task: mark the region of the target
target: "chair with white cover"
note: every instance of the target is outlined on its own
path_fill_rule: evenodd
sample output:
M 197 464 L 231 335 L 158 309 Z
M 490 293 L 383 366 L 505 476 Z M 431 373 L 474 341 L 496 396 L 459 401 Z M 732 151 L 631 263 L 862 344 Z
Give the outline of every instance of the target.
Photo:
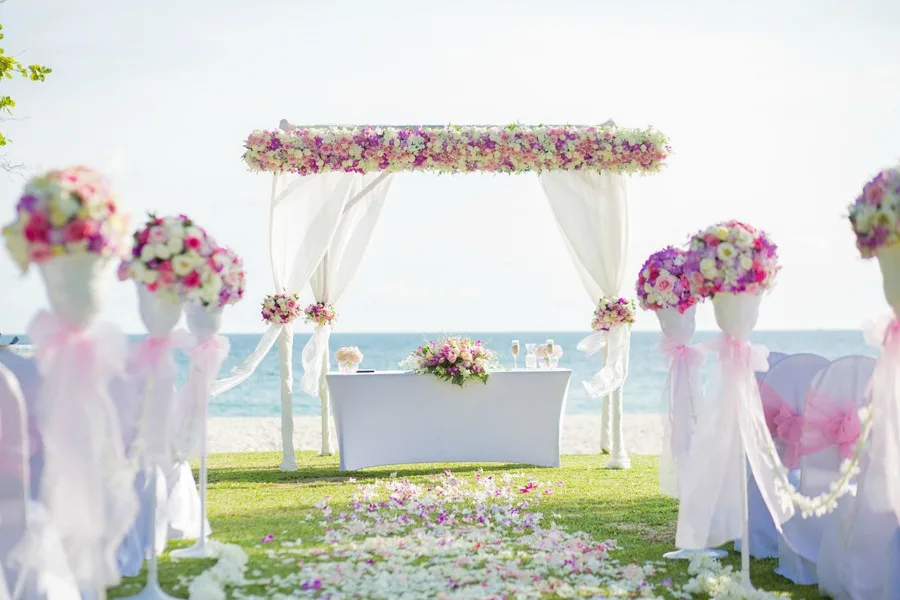
M 835 361 L 817 377 L 804 401 L 803 438 L 803 455 L 801 459 L 799 491 L 805 496 L 814 497 L 829 491 L 832 483 L 839 477 L 841 461 L 853 454 L 860 430 L 858 409 L 869 401 L 868 394 L 869 384 L 875 365 L 875 359 L 863 356 L 848 356 Z M 798 584 L 809 585 L 818 583 L 817 564 L 824 533 L 836 516 L 850 500 L 849 494 L 840 500 L 838 510 L 820 517 L 794 518 L 784 525 L 783 538 L 779 540 L 779 564 L 775 572 Z
M 66 562 L 58 537 L 54 535 L 40 506 L 31 501 L 30 484 L 30 447 L 24 398 L 17 379 L 9 369 L 0 363 L 0 598 L 8 597 L 25 600 L 80 600 L 80 594 Z M 42 566 L 35 571 L 24 571 L 19 559 L 26 546 L 39 542 L 42 553 Z
M 779 353 L 769 353 L 769 371 L 757 374 L 766 420 L 782 462 L 786 464 L 791 463 L 788 468 L 797 469 L 799 457 L 793 458 L 794 451 L 785 440 L 788 428 L 800 426 L 790 423 L 791 418 L 802 415 L 804 398 L 812 381 L 830 362 L 826 358 L 813 354 L 788 355 Z M 748 490 L 750 555 L 756 558 L 772 558 L 778 555 L 779 534 L 753 476 L 750 472 Z M 800 473 L 793 472 L 788 475 L 796 486 Z M 735 540 L 735 551 L 741 551 L 741 540 Z M 785 435 L 779 436 L 779 429 Z M 796 433 L 799 440 L 799 429 Z
M 875 422 L 864 453 L 861 457 L 856 495 L 840 503 L 827 524 L 819 550 L 817 569 L 820 591 L 823 595 L 841 600 L 893 599 L 900 598 L 900 521 L 890 500 L 887 488 L 888 480 L 898 474 L 887 465 L 884 436 L 890 431 L 880 420 Z

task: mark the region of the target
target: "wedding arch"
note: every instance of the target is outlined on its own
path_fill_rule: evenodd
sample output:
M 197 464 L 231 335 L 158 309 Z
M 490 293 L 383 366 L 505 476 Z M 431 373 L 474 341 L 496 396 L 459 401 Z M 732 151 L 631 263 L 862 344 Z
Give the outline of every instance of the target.
M 270 208 L 270 252 L 275 290 L 298 294 L 308 282 L 317 303 L 335 304 L 358 269 L 373 234 L 394 173 L 420 171 L 455 174 L 473 172 L 506 173 L 537 173 L 573 262 L 593 304 L 602 296 L 618 296 L 623 292 L 628 238 L 625 174 L 658 172 L 670 152 L 667 137 L 654 129 L 620 129 L 611 120 L 601 125 L 417 126 L 295 126 L 282 119 L 278 130 L 256 130 L 247 137 L 243 159 L 252 171 L 273 173 Z M 627 373 L 630 331 L 610 331 L 604 367 L 584 386 L 603 401 L 601 445 L 612 454 L 609 467 L 628 468 L 622 429 L 622 389 Z M 296 470 L 293 435 L 292 325 L 271 324 L 250 356 L 213 387 L 215 396 L 247 380 L 277 340 L 280 355 L 283 460 L 281 470 Z M 330 326 L 318 324 L 302 352 L 302 390 L 321 399 L 322 455 L 332 454 L 329 395 L 325 375 L 329 369 Z

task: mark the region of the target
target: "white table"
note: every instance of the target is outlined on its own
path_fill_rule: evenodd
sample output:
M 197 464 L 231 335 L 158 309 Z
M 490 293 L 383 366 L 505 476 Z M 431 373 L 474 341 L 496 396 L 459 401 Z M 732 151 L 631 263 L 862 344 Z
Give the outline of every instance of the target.
M 492 372 L 486 385 L 474 381 L 461 388 L 432 376 L 400 372 L 382 372 L 363 374 L 328 373 L 327 379 L 339 443 L 341 471 L 384 465 L 441 462 L 510 462 L 550 467 L 559 467 L 562 423 L 571 369 L 543 369 Z

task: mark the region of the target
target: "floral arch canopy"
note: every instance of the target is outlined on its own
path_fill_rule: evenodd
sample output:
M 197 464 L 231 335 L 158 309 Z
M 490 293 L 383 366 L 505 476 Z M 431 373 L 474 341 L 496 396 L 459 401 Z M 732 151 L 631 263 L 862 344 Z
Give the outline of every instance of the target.
M 273 173 L 269 241 L 276 292 L 298 293 L 308 285 L 317 304 L 335 305 L 364 258 L 394 173 L 407 172 L 457 173 L 537 173 L 579 275 L 593 304 L 602 296 L 619 296 L 622 290 L 628 239 L 625 175 L 659 172 L 670 152 L 667 136 L 650 127 L 639 129 L 618 128 L 611 120 L 599 125 L 430 126 L 330 125 L 296 126 L 282 120 L 278 129 L 252 131 L 246 140 L 243 159 L 252 171 Z M 292 428 L 292 357 L 293 335 L 291 325 L 272 324 L 250 357 L 217 386 L 218 394 L 247 379 L 277 339 L 281 365 L 283 470 L 295 470 Z M 318 325 L 301 353 L 304 373 L 300 383 L 305 393 L 320 396 L 322 408 L 322 454 L 332 453 L 327 379 L 331 325 Z M 614 413 L 621 413 L 621 389 L 627 374 L 630 333 L 622 327 L 605 338 L 605 365 L 591 380 L 583 382 L 588 391 L 612 403 Z M 620 429 L 600 441 L 616 458 L 624 449 Z M 610 426 L 604 410 L 604 437 Z
M 253 131 L 247 138 L 243 158 L 252 171 L 312 175 L 333 172 L 353 173 L 427 171 L 442 173 L 488 172 L 503 173 L 558 171 L 589 171 L 627 174 L 657 172 L 670 152 L 667 136 L 650 127 L 643 129 L 620 129 L 610 122 L 594 126 L 569 125 L 447 126 L 420 125 L 416 126 L 287 126 L 284 121 L 281 129 Z

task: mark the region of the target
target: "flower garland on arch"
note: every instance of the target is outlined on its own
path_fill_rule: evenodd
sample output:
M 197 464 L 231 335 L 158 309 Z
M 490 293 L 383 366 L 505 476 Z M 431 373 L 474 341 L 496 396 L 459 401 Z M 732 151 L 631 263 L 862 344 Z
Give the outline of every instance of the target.
M 300 299 L 298 294 L 277 293 L 279 294 L 267 295 L 262 304 L 261 316 L 263 320 L 273 324 L 287 325 L 294 321 L 301 313 Z
M 603 296 L 599 301 L 593 315 L 592 328 L 595 331 L 608 331 L 615 327 L 628 325 L 629 326 L 635 322 L 636 308 L 636 304 L 634 300 L 627 300 L 624 298 L 616 298 Z
M 314 323 L 318 326 L 332 326 L 337 317 L 337 313 L 333 305 L 318 302 L 307 306 L 304 310 L 304 321 L 307 323 Z
M 307 175 L 337 171 L 354 173 L 416 171 L 433 171 L 447 173 L 483 172 L 508 173 L 572 170 L 602 171 L 616 173 L 657 172 L 671 151 L 666 135 L 652 129 L 620 129 L 614 126 L 534 126 L 514 124 L 507 126 L 406 126 L 390 127 L 374 126 L 298 127 L 290 131 L 276 130 L 256 130 L 247 137 L 243 159 L 252 170 Z

